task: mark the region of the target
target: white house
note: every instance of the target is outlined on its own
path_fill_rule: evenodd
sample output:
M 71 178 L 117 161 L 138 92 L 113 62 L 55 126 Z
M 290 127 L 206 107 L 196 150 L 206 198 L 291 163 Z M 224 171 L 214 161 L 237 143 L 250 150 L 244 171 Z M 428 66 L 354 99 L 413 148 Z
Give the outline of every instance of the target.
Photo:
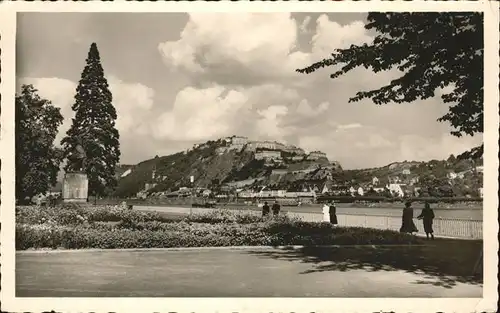
M 483 187 L 479 187 L 481 188 L 478 188 L 479 194 L 482 199 L 483 197 Z
M 402 197 L 404 196 L 404 192 L 401 186 L 401 184 L 394 183 L 390 183 L 392 184 L 387 185 L 387 187 L 392 194 Z
M 399 183 L 402 180 L 398 177 L 400 176 L 392 176 L 394 177 L 389 177 L 389 182 L 395 184 Z
M 364 191 L 362 187 L 359 187 L 357 191 L 360 196 L 363 196 L 364 195 Z
M 418 183 L 419 182 L 419 178 L 420 177 L 416 176 L 410 179 L 410 185 L 414 185 Z
M 372 185 L 376 186 L 377 184 L 378 186 L 379 181 L 380 180 L 376 177 L 373 177 L 372 180 Z
M 405 175 L 410 175 L 411 173 L 410 169 L 406 168 L 407 169 L 403 169 L 402 174 Z
M 373 190 L 378 193 L 381 193 L 385 191 L 385 188 L 378 187 L 374 187 Z
M 355 188 L 351 186 L 349 189 L 349 192 L 353 197 L 356 191 L 356 189 Z
M 127 169 L 124 173 L 123 172 L 121 176 L 122 178 L 128 176 L 132 171 L 132 169 L 131 168 Z

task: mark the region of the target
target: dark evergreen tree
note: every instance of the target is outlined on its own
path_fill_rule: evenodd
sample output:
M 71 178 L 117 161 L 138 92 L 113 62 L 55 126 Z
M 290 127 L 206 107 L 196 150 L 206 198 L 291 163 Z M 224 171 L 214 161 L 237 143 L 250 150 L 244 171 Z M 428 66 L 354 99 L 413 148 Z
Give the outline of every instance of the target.
M 21 203 L 29 201 L 32 197 L 38 194 L 47 192 L 51 187 L 55 185 L 59 168 L 62 158 L 62 151 L 54 146 L 54 141 L 58 131 L 58 127 L 62 124 L 63 118 L 60 112 L 60 109 L 53 106 L 50 101 L 42 98 L 37 94 L 37 90 L 31 85 L 22 85 L 20 94 L 15 96 L 15 133 L 16 199 Z
M 93 196 L 100 196 L 105 195 L 115 188 L 117 183 L 115 173 L 120 156 L 119 141 L 119 134 L 115 126 L 117 114 L 112 102 L 112 96 L 101 65 L 99 52 L 96 44 L 92 42 L 86 61 L 86 65 L 83 71 L 76 91 L 75 102 L 72 107 L 75 112 L 72 125 L 62 143 L 64 150 L 64 155 L 67 159 L 79 144 L 86 151 L 86 160 L 83 171 L 88 175 L 89 183 L 89 194 Z M 65 171 L 78 171 L 78 164 L 69 160 L 65 167 Z

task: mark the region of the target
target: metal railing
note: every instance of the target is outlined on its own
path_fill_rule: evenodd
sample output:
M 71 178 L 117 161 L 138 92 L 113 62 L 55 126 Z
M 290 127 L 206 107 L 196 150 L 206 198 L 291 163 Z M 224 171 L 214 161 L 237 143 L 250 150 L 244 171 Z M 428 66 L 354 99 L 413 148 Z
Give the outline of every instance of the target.
M 483 239 L 483 221 L 479 220 L 468 219 L 435 218 L 433 224 L 434 235 L 437 236 L 464 239 Z M 337 214 L 339 226 L 361 227 L 399 231 L 402 221 L 401 216 L 394 216 L 371 214 L 339 213 Z M 161 211 L 166 212 L 185 214 L 195 213 L 196 214 L 209 212 L 217 209 L 198 208 L 176 207 L 161 207 Z M 315 222 L 323 222 L 323 215 L 319 213 L 293 212 L 285 212 L 289 216 L 296 216 L 304 221 Z M 417 227 L 419 234 L 424 234 L 422 221 L 414 218 L 414 222 Z M 251 214 L 261 215 L 261 211 L 248 209 L 247 212 Z M 242 210 L 228 209 L 228 211 L 238 212 L 242 213 Z M 156 210 L 155 207 L 149 207 L 149 210 Z
M 483 235 L 483 221 L 479 220 L 474 220 L 442 218 L 435 218 L 433 224 L 433 229 L 436 236 L 470 239 L 482 239 Z M 399 231 L 402 222 L 402 218 L 397 216 L 357 214 L 348 214 L 343 213 L 337 214 L 339 226 L 364 227 Z M 287 212 L 291 216 L 296 216 L 305 221 L 322 221 L 323 216 L 316 213 L 305 213 Z M 417 227 L 419 233 L 424 233 L 422 221 L 414 218 L 414 222 Z

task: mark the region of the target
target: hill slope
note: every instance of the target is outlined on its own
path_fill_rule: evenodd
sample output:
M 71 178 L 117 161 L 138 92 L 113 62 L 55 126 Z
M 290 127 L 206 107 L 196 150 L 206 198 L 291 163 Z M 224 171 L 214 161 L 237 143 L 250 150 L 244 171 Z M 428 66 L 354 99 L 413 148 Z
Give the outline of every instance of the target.
M 322 179 L 341 168 L 338 163 L 330 163 L 325 157 L 311 160 L 304 156 L 304 160 L 291 160 L 296 154 L 281 153 L 284 157 L 257 159 L 256 154 L 262 151 L 277 151 L 275 150 L 265 150 L 250 151 L 244 147 L 233 149 L 227 149 L 228 143 L 223 138 L 196 146 L 192 149 L 167 156 L 157 157 L 142 162 L 128 169 L 132 170 L 125 176 L 120 177 L 115 196 L 132 196 L 145 188 L 146 184 L 155 184 L 152 190 L 157 191 L 175 190 L 184 186 L 190 186 L 190 179 L 192 175 L 195 179 L 193 186 L 198 187 L 207 187 L 224 184 L 252 183 L 257 180 L 266 184 L 287 184 L 291 181 L 301 180 Z M 278 172 L 295 171 L 297 175 L 283 175 Z
M 444 186 L 456 195 L 477 194 L 478 188 L 482 186 L 482 176 L 475 171 L 476 166 L 483 164 L 481 159 L 475 161 L 459 160 L 452 156 L 447 160 L 434 160 L 427 162 L 396 162 L 383 167 L 357 170 L 343 170 L 338 162 L 331 162 L 318 152 L 303 155 L 274 149 L 265 149 L 272 157 L 257 158 L 260 150 L 247 149 L 247 145 L 237 144 L 233 150 L 230 137 L 197 145 L 192 149 L 174 154 L 150 159 L 133 166 L 123 166 L 117 173 L 120 177 L 115 195 L 119 197 L 130 197 L 146 189 L 153 191 L 173 191 L 183 187 L 191 186 L 190 177 L 194 177 L 194 187 L 214 188 L 224 184 L 237 188 L 244 186 L 256 188 L 263 185 L 281 189 L 295 190 L 296 191 L 315 187 L 319 189 L 328 181 L 336 185 L 368 188 L 372 185 L 382 187 L 390 183 L 398 183 L 427 188 L 440 188 Z M 320 155 L 316 158 L 308 158 L 315 153 Z M 293 147 L 300 152 L 300 148 Z

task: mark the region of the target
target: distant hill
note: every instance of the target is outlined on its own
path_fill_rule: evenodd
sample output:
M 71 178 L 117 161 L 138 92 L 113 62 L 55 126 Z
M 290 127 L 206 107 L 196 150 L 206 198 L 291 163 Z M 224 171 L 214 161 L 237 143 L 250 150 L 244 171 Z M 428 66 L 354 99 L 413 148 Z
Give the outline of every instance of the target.
M 374 187 L 383 187 L 390 183 L 400 183 L 426 189 L 430 188 L 442 190 L 442 194 L 467 195 L 477 196 L 478 188 L 482 186 L 482 176 L 477 174 L 476 167 L 482 165 L 482 158 L 475 161 L 459 160 L 453 156 L 445 160 L 432 160 L 428 162 L 417 162 L 413 161 L 397 162 L 382 167 L 356 170 L 343 170 L 338 162 L 328 160 L 325 154 L 319 151 L 307 153 L 298 147 L 284 145 L 278 142 L 253 141 L 243 137 L 233 136 L 195 145 L 192 149 L 166 156 L 158 156 L 135 165 L 122 165 L 117 168 L 118 186 L 114 195 L 121 197 L 135 196 L 139 191 L 172 191 L 191 186 L 190 177 L 194 177 L 193 187 L 200 187 L 218 189 L 223 185 L 235 188 L 257 189 L 262 186 L 293 191 L 308 189 L 320 190 L 327 182 L 334 185 L 369 188 Z
M 154 187 L 150 191 L 174 191 L 181 187 L 190 186 L 190 177 L 194 176 L 194 187 L 212 187 L 224 184 L 236 187 L 244 185 L 268 184 L 275 185 L 289 185 L 293 182 L 315 180 L 320 180 L 332 175 L 332 173 L 341 169 L 339 162 L 330 162 L 322 152 L 315 151 L 308 154 L 298 147 L 284 145 L 278 142 L 268 142 L 252 141 L 245 138 L 233 136 L 196 145 L 191 149 L 171 155 L 153 158 L 128 168 L 124 171 L 131 170 L 128 175 L 120 177 L 115 196 L 133 196 L 145 188 L 147 184 Z

